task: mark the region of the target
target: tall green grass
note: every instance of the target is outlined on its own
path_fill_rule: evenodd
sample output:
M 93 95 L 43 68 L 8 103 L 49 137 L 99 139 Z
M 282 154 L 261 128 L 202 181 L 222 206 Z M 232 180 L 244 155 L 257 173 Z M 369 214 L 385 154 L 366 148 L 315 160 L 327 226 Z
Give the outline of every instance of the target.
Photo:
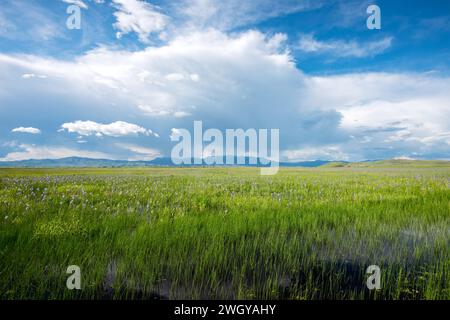
M 134 169 L 0 169 L 0 299 L 120 299 L 179 298 L 230 299 L 450 299 L 449 257 L 450 213 L 450 168 L 369 169 L 334 168 L 324 169 L 282 169 L 276 176 L 260 176 L 257 168 L 138 168 Z M 82 276 L 82 290 L 67 290 L 65 269 L 70 265 L 80 265 Z M 381 267 L 381 289 L 371 291 L 366 288 L 366 267 L 373 264 Z

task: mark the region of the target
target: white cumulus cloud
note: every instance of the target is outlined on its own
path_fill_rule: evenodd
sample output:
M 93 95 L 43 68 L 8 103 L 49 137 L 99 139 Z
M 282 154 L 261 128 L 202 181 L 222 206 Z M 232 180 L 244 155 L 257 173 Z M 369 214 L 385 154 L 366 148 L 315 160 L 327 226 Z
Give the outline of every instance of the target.
M 0 105 L 4 114 L 26 114 L 30 117 L 39 117 L 43 109 L 52 113 L 53 118 L 63 123 L 68 116 L 89 119 L 93 113 L 108 124 L 113 116 L 130 122 L 138 118 L 142 127 L 132 129 L 131 134 L 145 135 L 145 128 L 152 128 L 169 136 L 171 128 L 192 128 L 193 120 L 202 120 L 205 128 L 280 128 L 280 145 L 283 150 L 303 150 L 303 153 L 286 153 L 285 157 L 302 159 L 334 155 L 340 161 L 342 154 L 352 160 L 405 156 L 442 158 L 449 155 L 448 143 L 450 128 L 450 78 L 444 75 L 426 73 L 366 72 L 335 75 L 313 76 L 304 73 L 294 62 L 293 56 L 286 48 L 286 34 L 267 35 L 257 31 L 229 34 L 214 30 L 181 35 L 158 47 L 152 46 L 132 52 L 104 47 L 85 53 L 72 61 L 46 58 L 38 56 L 21 56 L 0 54 Z M 123 135 L 100 123 L 81 121 L 69 124 L 63 129 L 85 135 Z M 49 75 L 48 81 L 11 81 L 23 72 Z M 167 154 L 172 146 L 165 139 L 155 139 L 155 148 Z M 31 108 L 37 98 L 48 103 L 39 107 Z M 69 102 L 72 108 L 57 108 Z M 309 150 L 312 146 L 318 148 L 315 153 Z M 13 105 L 9 101 L 20 101 Z M 333 153 L 333 147 L 340 151 Z
M 154 135 L 153 131 L 149 129 L 144 128 L 135 124 L 129 123 L 122 121 L 117 121 L 109 124 L 105 124 L 99 123 L 92 121 L 76 121 L 62 124 L 60 130 L 66 130 L 70 133 L 76 133 L 82 136 L 90 136 L 92 135 L 101 136 L 105 135 L 106 136 L 118 137 L 122 136 L 143 134 L 144 135 Z

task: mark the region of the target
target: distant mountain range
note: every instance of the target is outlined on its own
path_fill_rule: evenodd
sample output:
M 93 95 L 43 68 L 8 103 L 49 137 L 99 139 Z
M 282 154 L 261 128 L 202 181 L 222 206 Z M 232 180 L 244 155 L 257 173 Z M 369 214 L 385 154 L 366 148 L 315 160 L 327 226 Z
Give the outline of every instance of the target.
M 202 166 L 197 164 L 189 165 L 175 165 L 170 158 L 161 157 L 150 161 L 135 161 L 119 160 L 99 159 L 95 159 L 79 157 L 66 157 L 68 158 L 54 159 L 49 159 L 37 160 L 33 159 L 29 160 L 11 161 L 0 161 L 0 167 L 29 167 L 33 168 L 42 167 L 135 167 L 158 166 Z M 330 163 L 330 161 L 318 160 L 313 161 L 291 162 L 280 162 L 279 165 L 283 167 L 316 167 Z M 249 164 L 251 159 L 247 157 L 244 165 L 233 165 L 236 166 L 256 166 L 258 165 Z M 226 165 L 211 165 L 214 166 L 228 166 Z M 204 163 L 203 166 L 209 166 Z M 194 163 L 192 158 L 192 163 Z
M 0 167 L 31 168 L 86 167 L 171 167 L 180 166 L 184 167 L 205 166 L 240 166 L 253 167 L 257 166 L 264 167 L 268 165 L 257 165 L 249 164 L 251 158 L 245 157 L 245 164 L 241 165 L 208 165 L 205 163 L 201 164 L 181 165 L 175 165 L 170 158 L 166 157 L 156 158 L 150 161 L 137 161 L 119 160 L 97 159 L 78 157 L 65 157 L 67 158 L 55 159 L 8 161 L 0 161 Z M 328 168 L 346 167 L 351 168 L 378 167 L 450 167 L 450 161 L 444 160 L 417 160 L 390 159 L 386 160 L 369 160 L 360 162 L 332 161 L 320 160 L 292 162 L 280 162 L 279 167 L 318 167 L 322 166 Z M 193 157 L 190 162 L 194 163 Z M 237 163 L 236 158 L 233 163 Z

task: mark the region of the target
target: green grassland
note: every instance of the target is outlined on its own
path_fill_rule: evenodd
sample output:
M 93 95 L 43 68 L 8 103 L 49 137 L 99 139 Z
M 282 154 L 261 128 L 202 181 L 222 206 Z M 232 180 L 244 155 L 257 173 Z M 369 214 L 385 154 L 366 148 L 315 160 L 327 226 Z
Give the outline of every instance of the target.
M 342 167 L 355 168 L 399 168 L 403 169 L 410 168 L 429 168 L 450 167 L 450 161 L 440 160 L 404 160 L 400 159 L 398 160 L 392 159 L 394 160 L 367 161 L 369 162 L 355 162 L 351 163 L 345 162 L 333 162 L 326 164 L 321 167 L 325 168 Z
M 14 169 L 0 169 L 0 299 L 149 299 L 153 298 L 194 299 L 450 299 L 450 165 L 407 165 L 375 164 L 366 166 L 329 165 L 323 168 L 282 168 L 276 176 L 260 176 L 258 168 L 224 168 Z M 68 265 L 80 265 L 82 277 L 82 290 L 67 290 L 66 285 Z M 369 291 L 366 286 L 366 267 L 377 264 L 381 269 L 381 289 Z

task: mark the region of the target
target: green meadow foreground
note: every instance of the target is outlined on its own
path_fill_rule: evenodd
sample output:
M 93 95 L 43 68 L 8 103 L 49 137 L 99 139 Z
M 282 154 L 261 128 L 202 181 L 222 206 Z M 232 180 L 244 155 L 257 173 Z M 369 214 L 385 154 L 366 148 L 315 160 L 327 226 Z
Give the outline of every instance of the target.
M 258 168 L 166 168 L 104 169 L 0 169 L 0 299 L 149 299 L 153 298 L 192 299 L 450 299 L 450 165 L 354 167 L 337 164 L 315 169 L 281 169 L 276 176 L 260 176 Z M 82 290 L 67 290 L 66 284 L 68 265 L 77 265 L 81 267 Z M 366 267 L 377 264 L 381 269 L 381 289 L 369 291 L 366 286 Z

